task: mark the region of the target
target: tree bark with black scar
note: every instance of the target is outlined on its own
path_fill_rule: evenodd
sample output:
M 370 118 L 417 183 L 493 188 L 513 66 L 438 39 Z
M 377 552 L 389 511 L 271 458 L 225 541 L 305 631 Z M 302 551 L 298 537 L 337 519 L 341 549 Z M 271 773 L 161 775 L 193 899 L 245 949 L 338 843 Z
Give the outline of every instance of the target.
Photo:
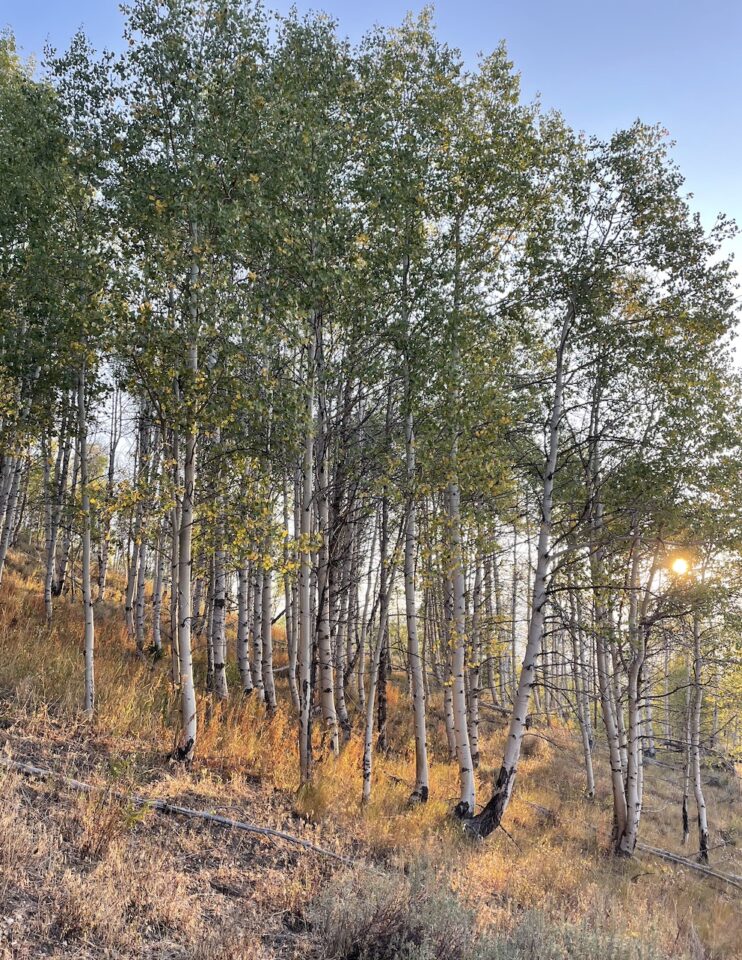
M 542 645 L 545 607 L 547 599 L 547 579 L 550 562 L 550 542 L 554 481 L 556 471 L 563 406 L 564 376 L 564 358 L 568 337 L 575 318 L 574 306 L 570 303 L 566 311 L 557 348 L 554 396 L 550 412 L 548 449 L 544 472 L 541 511 L 542 517 L 539 533 L 536 568 L 533 589 L 533 596 L 526 648 L 517 691 L 514 702 L 503 761 L 498 774 L 493 795 L 480 814 L 465 820 L 466 830 L 483 839 L 499 826 L 511 797 L 518 765 L 535 675 L 535 664 Z

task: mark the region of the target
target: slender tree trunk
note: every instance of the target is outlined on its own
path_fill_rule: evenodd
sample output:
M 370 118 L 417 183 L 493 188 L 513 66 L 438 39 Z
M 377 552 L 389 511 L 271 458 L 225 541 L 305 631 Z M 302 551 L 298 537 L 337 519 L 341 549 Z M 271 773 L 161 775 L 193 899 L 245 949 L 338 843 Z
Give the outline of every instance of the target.
M 197 437 L 195 425 L 189 421 L 185 431 L 184 475 L 179 546 L 178 597 L 179 624 L 178 631 L 178 646 L 180 662 L 181 709 L 181 741 L 178 751 L 178 759 L 190 761 L 194 755 L 197 733 L 197 710 L 192 660 L 191 634 L 192 630 L 192 535 L 195 511 L 194 504 L 196 473 Z M 198 372 L 198 347 L 195 341 L 189 344 L 187 369 L 190 377 L 195 378 Z M 195 329 L 197 319 L 197 303 L 195 291 L 191 291 L 191 321 Z M 192 288 L 198 282 L 198 267 L 194 257 L 191 274 Z
M 139 548 L 138 559 L 138 568 L 136 580 L 135 619 L 135 640 L 137 653 L 141 656 L 144 650 L 145 622 L 145 594 L 148 552 L 148 547 L 146 541 L 142 540 Z
M 289 547 L 289 502 L 288 483 L 284 482 L 283 497 L 283 516 L 286 535 L 284 541 L 284 573 L 283 577 L 286 633 L 288 654 L 288 680 L 289 690 L 293 707 L 298 711 L 300 707 L 298 686 L 296 677 L 298 640 L 296 626 L 296 597 L 288 570 L 291 557 Z M 298 527 L 294 528 L 294 539 L 298 533 Z
M 586 691 L 584 636 L 584 626 L 582 620 L 582 611 L 579 596 L 575 588 L 574 581 L 570 574 L 569 589 L 569 596 L 574 665 L 573 670 L 573 677 L 577 715 L 581 733 L 586 777 L 586 798 L 592 800 L 595 796 L 595 784 L 592 754 L 593 748 L 593 737 L 589 706 Z
M 300 706 L 299 741 L 301 784 L 310 782 L 312 771 L 312 748 L 311 725 L 312 693 L 312 667 L 311 538 L 313 501 L 312 494 L 312 481 L 314 450 L 314 390 L 316 339 L 316 318 L 307 348 L 305 403 L 304 447 L 301 477 L 301 516 L 299 546 L 299 635 L 298 650 Z
M 109 513 L 114 499 L 115 479 L 115 463 L 116 453 L 121 434 L 121 393 L 118 387 L 114 387 L 113 401 L 109 442 L 109 451 L 107 477 L 103 519 L 99 536 L 98 569 L 97 594 L 96 601 L 102 603 L 105 594 L 108 566 L 110 526 L 111 522 Z
M 512 794 L 528 712 L 531 690 L 534 685 L 536 660 L 541 649 L 547 593 L 547 579 L 550 561 L 550 539 L 554 478 L 556 470 L 563 405 L 564 376 L 563 371 L 564 356 L 568 335 L 574 319 L 574 309 L 570 303 L 563 323 L 557 352 L 554 397 L 550 416 L 548 449 L 544 472 L 541 510 L 542 518 L 540 526 L 530 619 L 524 660 L 513 708 L 504 756 L 492 797 L 481 813 L 467 821 L 468 828 L 480 836 L 486 836 L 499 826 Z
M 253 690 L 253 684 L 249 658 L 250 609 L 249 594 L 249 585 L 251 572 L 249 564 L 241 563 L 238 574 L 238 599 L 237 622 L 236 655 L 243 693 L 250 694 Z
M 85 681 L 84 708 L 87 717 L 92 717 L 95 706 L 95 688 L 94 665 L 95 632 L 94 613 L 91 580 L 91 511 L 88 486 L 87 415 L 85 395 L 86 380 L 84 364 L 78 378 L 78 413 L 80 485 L 83 528 L 82 533 L 82 592 L 84 612 Z
M 272 570 L 268 568 L 263 571 L 262 582 L 261 610 L 262 632 L 261 654 L 262 656 L 261 671 L 265 700 L 269 714 L 274 713 L 277 708 L 273 664 L 272 625 Z M 265 542 L 265 551 L 266 557 L 270 557 L 271 547 L 270 535 Z
M 459 765 L 460 799 L 455 811 L 457 816 L 464 818 L 473 816 L 475 808 L 475 790 L 474 769 L 468 731 L 465 684 L 466 654 L 465 594 L 460 524 L 460 494 L 457 481 L 451 481 L 448 487 L 449 538 L 451 554 L 453 601 L 452 634 L 452 701 L 457 760 Z
M 152 638 L 153 648 L 156 656 L 160 657 L 162 653 L 162 602 L 165 556 L 164 548 L 166 539 L 165 527 L 161 527 L 156 545 L 155 568 L 155 573 L 153 587 L 152 630 Z
M 644 631 L 638 620 L 639 534 L 635 527 L 632 549 L 629 591 L 629 640 L 631 655 L 628 672 L 627 703 L 628 713 L 627 762 L 625 788 L 626 822 L 623 830 L 618 836 L 616 847 L 618 853 L 627 856 L 633 855 L 638 837 L 641 809 L 640 779 L 641 775 L 641 721 L 640 680 L 644 659 Z
M 694 655 L 693 662 L 693 702 L 691 736 L 691 763 L 695 798 L 696 800 L 699 837 L 699 862 L 708 864 L 708 848 L 709 834 L 706 805 L 702 786 L 700 741 L 701 741 L 702 682 L 701 624 L 698 611 L 694 611 L 693 626 Z
M 512 587 L 511 594 L 511 634 L 510 638 L 511 646 L 511 698 L 514 703 L 516 692 L 517 635 L 518 589 L 517 527 L 514 523 L 513 531 Z
M 217 699 L 225 701 L 228 697 L 228 689 L 226 669 L 227 650 L 226 629 L 226 562 L 224 546 L 224 522 L 221 518 L 217 524 L 217 541 L 214 557 L 214 565 L 212 638 L 212 645 L 214 661 L 214 689 Z M 222 512 L 221 504 L 218 508 Z
M 683 751 L 683 786 L 682 809 L 682 844 L 686 845 L 689 838 L 689 803 L 691 760 L 692 749 L 691 745 L 692 711 L 691 676 L 690 659 L 686 656 L 685 683 L 685 705 Z
M 20 455 L 14 462 L 11 482 L 2 529 L 2 534 L 0 538 L 0 584 L 2 581 L 6 559 L 14 528 L 21 478 L 23 473 L 24 457 Z
M 379 622 L 376 640 L 371 656 L 369 686 L 366 702 L 364 745 L 362 765 L 363 782 L 362 791 L 362 803 L 369 803 L 371 796 L 373 761 L 373 734 L 376 690 L 380 671 L 382 649 L 386 642 L 389 600 L 387 560 L 388 526 L 388 499 L 385 491 L 382 500 L 379 542 L 380 547 L 379 572 Z
M 365 707 L 365 682 L 366 648 L 367 635 L 370 628 L 368 611 L 372 592 L 373 575 L 377 533 L 380 525 L 378 510 L 374 520 L 369 557 L 369 562 L 361 621 L 361 628 L 359 642 L 357 673 L 357 685 L 358 701 L 361 708 Z
M 426 802 L 429 795 L 429 776 L 427 752 L 426 697 L 423 673 L 424 665 L 419 646 L 415 576 L 417 545 L 416 507 L 414 490 L 416 466 L 413 413 L 409 408 L 406 419 L 406 458 L 407 480 L 409 487 L 405 535 L 404 576 L 406 618 L 415 740 L 415 785 L 410 799 L 414 802 Z
M 61 523 L 65 488 L 66 490 L 70 453 L 70 443 L 67 434 L 72 431 L 67 419 L 72 417 L 74 406 L 70 405 L 70 412 L 63 415 L 58 444 L 52 487 L 48 494 L 49 507 L 48 511 L 46 549 L 46 566 L 44 584 L 44 600 L 47 623 L 51 623 L 53 612 L 53 597 L 54 579 L 56 568 L 58 535 Z
M 334 649 L 335 654 L 334 693 L 339 723 L 345 741 L 350 739 L 351 728 L 345 696 L 346 655 L 350 630 L 349 620 L 353 555 L 353 542 L 349 535 L 351 527 L 346 527 L 342 539 L 344 546 L 344 553 L 341 572 L 339 613 L 336 627 Z
M 481 656 L 482 652 L 481 637 L 482 577 L 482 569 L 479 560 L 475 559 L 475 573 L 472 604 L 471 637 L 471 662 L 469 668 L 469 705 L 468 728 L 473 765 L 475 769 L 479 767 L 479 703 L 481 684 Z
M 253 572 L 252 591 L 253 591 L 252 602 L 253 613 L 252 618 L 252 659 L 251 664 L 253 688 L 262 702 L 265 698 L 265 692 L 262 673 L 263 647 L 263 634 L 262 601 L 264 572 L 262 568 L 262 559 L 254 564 Z
M 319 553 L 318 588 L 319 611 L 317 637 L 319 664 L 320 699 L 324 729 L 329 736 L 331 749 L 334 755 L 339 754 L 339 738 L 334 696 L 334 678 L 331 640 L 330 599 L 329 539 L 330 533 L 328 492 L 327 487 L 327 455 L 326 422 L 324 411 L 324 402 L 320 400 L 318 421 L 319 447 L 317 458 L 317 486 L 319 525 L 322 542 Z

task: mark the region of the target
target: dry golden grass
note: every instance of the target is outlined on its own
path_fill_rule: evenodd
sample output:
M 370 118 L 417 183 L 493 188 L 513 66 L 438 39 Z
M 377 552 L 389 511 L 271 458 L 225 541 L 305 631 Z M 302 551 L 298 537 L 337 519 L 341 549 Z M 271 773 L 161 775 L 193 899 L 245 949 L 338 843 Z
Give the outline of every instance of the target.
M 598 795 L 594 802 L 584 800 L 580 754 L 573 730 L 556 726 L 528 738 L 505 828 L 483 844 L 472 845 L 449 815 L 458 793 L 456 767 L 445 761 L 442 723 L 432 721 L 431 800 L 423 807 L 408 806 L 414 763 L 414 747 L 407 700 L 394 685 L 389 690 L 389 753 L 375 758 L 373 801 L 361 808 L 361 740 L 356 733 L 336 761 L 318 744 L 313 786 L 298 792 L 296 724 L 282 679 L 278 712 L 270 719 L 255 699 L 236 696 L 225 706 L 200 697 L 198 758 L 188 770 L 167 759 L 175 742 L 178 702 L 168 678 L 168 659 L 143 661 L 134 655 L 115 599 L 97 609 L 97 716 L 91 724 L 82 719 L 82 634 L 79 604 L 58 600 L 53 627 L 47 629 L 34 561 L 15 554 L 0 599 L 0 750 L 107 787 L 101 794 L 77 795 L 58 787 L 0 774 L 0 956 L 86 956 L 235 958 L 301 954 L 307 946 L 295 922 L 331 873 L 331 863 L 256 839 L 137 811 L 120 799 L 126 792 L 163 797 L 297 833 L 360 859 L 400 867 L 424 860 L 474 910 L 479 926 L 510 931 L 527 910 L 537 909 L 554 922 L 568 921 L 650 942 L 668 954 L 734 960 L 742 934 L 738 897 L 722 886 L 650 857 L 621 862 L 607 855 L 610 799 L 603 756 L 597 755 Z M 679 844 L 679 772 L 672 767 L 648 767 L 642 840 L 687 854 Z M 707 790 L 713 844 L 741 836 L 738 786 L 720 774 L 718 785 Z M 503 730 L 487 722 L 483 727 L 479 796 L 486 799 L 502 749 Z M 712 851 L 717 865 L 728 873 L 742 873 L 736 849 L 728 843 Z M 197 671 L 203 671 L 203 650 L 196 650 Z

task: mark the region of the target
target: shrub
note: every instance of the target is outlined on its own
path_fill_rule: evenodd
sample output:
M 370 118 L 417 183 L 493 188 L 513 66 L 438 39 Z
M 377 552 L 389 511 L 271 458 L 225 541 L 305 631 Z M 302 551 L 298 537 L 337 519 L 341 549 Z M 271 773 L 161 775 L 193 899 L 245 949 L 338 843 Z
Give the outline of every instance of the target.
M 418 868 L 409 876 L 362 873 L 346 874 L 334 882 L 313 904 L 309 916 L 316 954 L 324 960 L 467 960 L 474 935 L 472 917 L 452 892 L 441 884 L 434 884 L 426 872 Z
M 512 931 L 486 930 L 480 934 L 475 931 L 474 917 L 442 879 L 428 869 L 416 867 L 410 876 L 373 874 L 357 872 L 340 876 L 316 899 L 310 910 L 309 917 L 315 956 L 323 960 L 663 960 L 663 956 L 652 946 L 633 939 L 595 931 L 581 925 L 551 923 L 538 911 L 528 912 Z
M 503 935 L 490 934 L 481 940 L 476 949 L 476 960 L 663 960 L 663 956 L 651 946 L 636 940 L 594 931 L 582 925 L 549 923 L 540 912 L 534 911 L 528 913 L 513 931 Z

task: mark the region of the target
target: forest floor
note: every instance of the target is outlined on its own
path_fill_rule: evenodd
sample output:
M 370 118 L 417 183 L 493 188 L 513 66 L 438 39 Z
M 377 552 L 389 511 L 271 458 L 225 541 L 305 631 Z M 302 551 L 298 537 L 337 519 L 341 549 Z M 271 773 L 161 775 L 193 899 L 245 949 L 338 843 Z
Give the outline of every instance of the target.
M 349 960 L 417 956 L 454 960 L 471 955 L 469 940 L 479 943 L 480 955 L 505 960 L 686 958 L 729 960 L 742 956 L 742 898 L 738 889 L 646 854 L 624 861 L 607 855 L 611 810 L 605 758 L 597 751 L 597 798 L 585 800 L 579 745 L 573 730 L 555 725 L 529 734 L 505 828 L 482 844 L 469 842 L 449 814 L 457 798 L 457 770 L 446 762 L 442 724 L 431 709 L 431 799 L 423 808 L 407 806 L 414 766 L 414 744 L 406 699 L 394 684 L 390 689 L 390 750 L 375 761 L 373 801 L 361 809 L 361 742 L 356 733 L 336 761 L 320 749 L 313 788 L 298 792 L 295 724 L 284 689 L 278 713 L 269 719 L 254 699 L 237 696 L 224 708 L 202 701 L 198 757 L 188 769 L 171 760 L 178 699 L 168 680 L 168 662 L 136 659 L 121 620 L 122 604 L 106 602 L 97 609 L 97 717 L 88 723 L 81 715 L 83 661 L 80 603 L 59 599 L 52 628 L 46 628 L 36 560 L 12 554 L 0 595 L 0 757 L 34 764 L 99 787 L 90 793 L 76 791 L 56 778 L 33 778 L 0 767 L 0 958 L 188 958 L 203 960 L 314 956 Z M 680 842 L 682 774 L 674 754 L 647 768 L 641 840 L 691 858 L 696 838 L 685 849 Z M 731 876 L 742 875 L 742 806 L 738 776 L 730 770 L 705 769 L 713 868 Z M 288 832 L 353 860 L 353 866 L 279 841 L 137 806 L 124 799 L 134 793 Z M 483 722 L 478 797 L 486 801 L 502 753 L 503 724 Z M 422 949 L 415 922 L 436 933 Z

